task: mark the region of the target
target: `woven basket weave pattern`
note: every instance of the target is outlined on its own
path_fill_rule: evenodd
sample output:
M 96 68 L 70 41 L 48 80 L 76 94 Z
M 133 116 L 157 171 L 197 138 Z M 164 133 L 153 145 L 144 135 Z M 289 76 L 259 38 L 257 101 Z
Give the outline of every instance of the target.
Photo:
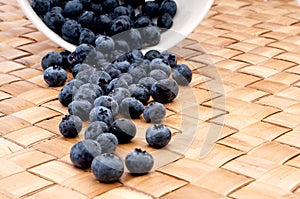
M 0 188 L 0 198 L 7 199 L 18 198 L 31 199 L 64 198 L 126 199 L 136 198 L 143 199 L 153 198 L 174 199 L 188 198 L 223 199 L 274 199 L 278 198 L 293 199 L 300 198 L 300 56 L 300 10 L 295 1 L 285 0 L 217 0 L 204 21 L 182 42 L 171 50 L 181 57 L 180 62 L 188 63 L 194 71 L 194 78 L 191 84 L 198 105 L 199 117 L 190 119 L 190 125 L 197 125 L 197 132 L 190 147 L 182 157 L 166 152 L 157 156 L 173 162 L 145 176 L 134 177 L 126 173 L 122 177 L 120 181 L 112 184 L 100 184 L 90 172 L 85 172 L 73 167 L 69 159 L 69 151 L 72 145 L 83 137 L 72 139 L 63 139 L 58 130 L 58 125 L 63 115 L 68 113 L 66 108 L 61 106 L 57 99 L 60 88 L 49 88 L 43 79 L 40 60 L 49 51 L 63 51 L 44 36 L 26 19 L 15 1 L 0 0 Z M 180 133 L 180 122 L 185 115 L 179 110 L 181 104 L 173 103 L 167 105 L 167 118 L 165 122 L 172 130 L 173 134 Z M 221 130 L 214 147 L 206 157 L 199 158 L 201 147 L 211 130 L 211 126 Z M 151 150 L 144 142 L 134 142 L 121 148 L 126 151 L 139 146 Z M 140 129 L 146 128 L 146 123 L 136 121 Z M 213 70 L 212 61 L 218 72 Z M 209 53 L 209 57 L 202 52 Z M 187 106 L 185 110 L 190 111 Z

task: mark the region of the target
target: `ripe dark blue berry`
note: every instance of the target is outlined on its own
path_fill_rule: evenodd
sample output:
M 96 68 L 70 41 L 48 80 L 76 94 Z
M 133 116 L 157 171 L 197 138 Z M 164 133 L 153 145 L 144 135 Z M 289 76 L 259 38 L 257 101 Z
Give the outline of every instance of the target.
M 75 20 L 69 19 L 67 19 L 63 25 L 61 29 L 62 34 L 62 38 L 67 41 L 74 44 L 78 44 L 79 38 L 82 30 L 82 26 Z
M 177 11 L 177 5 L 175 1 L 173 0 L 164 0 L 161 4 L 159 10 L 159 11 L 161 14 L 166 13 L 170 14 L 173 18 L 174 17 Z
M 152 60 L 150 64 L 150 69 L 152 70 L 159 69 L 165 72 L 167 74 L 168 78 L 171 73 L 171 68 L 168 64 L 163 61 L 163 59 L 157 58 L 156 58 Z
M 112 97 L 113 99 L 117 101 L 118 104 L 120 104 L 123 99 L 127 97 L 130 97 L 131 95 L 128 89 L 126 88 L 117 88 L 115 89 L 108 94 L 108 96 Z
M 106 88 L 106 93 L 110 93 L 113 90 L 117 88 L 128 88 L 127 82 L 124 79 L 120 78 L 116 78 L 114 79 L 110 82 Z
M 130 118 L 135 119 L 139 118 L 141 114 L 142 114 L 144 110 L 144 106 L 143 106 L 142 102 L 141 102 L 135 98 L 132 97 L 128 97 L 128 98 L 123 99 L 120 105 L 120 109 L 119 112 L 123 115 Z
M 100 182 L 107 183 L 111 183 L 117 181 L 121 177 L 124 172 L 124 166 L 122 160 L 117 156 L 113 154 L 108 153 L 104 153 L 94 158 L 91 165 L 92 171 L 95 176 Z
M 50 52 L 48 53 L 43 57 L 41 61 L 41 65 L 44 71 L 45 70 L 49 67 L 52 66 L 61 66 L 62 64 L 62 55 L 60 53 L 56 52 Z
M 163 70 L 159 69 L 155 69 L 153 70 L 149 73 L 149 77 L 151 77 L 155 79 L 157 81 L 164 79 L 168 79 L 169 77 Z
M 177 57 L 173 52 L 167 51 L 163 51 L 163 53 L 162 51 L 158 57 L 159 58 L 160 58 L 171 67 L 174 68 L 177 64 Z
M 172 101 L 177 97 L 179 90 L 178 86 L 176 82 L 176 81 L 169 79 L 162 79 L 164 80 L 160 80 L 153 84 L 151 88 L 151 95 L 154 100 L 161 103 L 168 103 Z
M 160 3 L 156 1 L 146 1 L 142 8 L 143 13 L 147 14 L 148 15 L 153 18 L 157 17 L 159 14 Z
M 96 37 L 93 31 L 89 30 L 91 29 L 84 28 L 80 34 L 79 39 L 79 44 L 83 44 L 84 43 L 92 45 L 94 45 L 94 44 Z
M 62 120 L 59 125 L 59 130 L 62 135 L 67 138 L 74 138 L 78 135 L 82 128 L 82 120 L 77 116 L 72 115 L 68 115 L 64 117 L 63 116 Z
M 111 111 L 113 115 L 113 117 L 116 117 L 118 114 L 119 110 L 119 106 L 117 102 L 118 101 L 115 101 L 112 97 L 106 96 L 101 96 L 94 100 L 94 106 L 103 106 L 111 110 Z
M 103 133 L 99 135 L 96 140 L 100 145 L 102 150 L 102 153 L 113 153 L 116 149 L 118 144 L 118 140 L 116 136 L 114 134 L 110 133 Z
M 165 125 L 161 124 L 155 124 L 151 126 L 146 130 L 146 140 L 149 145 L 150 146 L 154 148 L 162 148 L 164 147 L 170 142 L 171 138 L 171 132 Z
M 141 79 L 140 79 L 138 83 L 139 84 L 140 84 L 147 88 L 149 91 L 150 93 L 152 85 L 157 81 L 157 80 L 151 77 L 145 77 Z
M 131 121 L 127 119 L 123 118 L 116 120 L 110 125 L 109 132 L 113 133 L 117 138 L 119 143 L 124 144 L 124 143 L 128 143 L 135 137 L 137 129 L 136 128 L 135 124 Z
M 111 37 L 103 35 L 99 35 L 96 39 L 95 42 L 96 48 L 101 52 L 105 53 L 109 53 L 114 49 L 115 45 L 114 41 Z
M 78 89 L 83 83 L 83 82 L 79 80 L 74 79 L 65 84 L 65 85 L 60 91 L 58 97 L 58 98 L 60 102 L 63 106 L 67 106 L 73 101 L 73 97 L 76 92 Z
M 79 23 L 83 26 L 87 28 L 92 28 L 90 27 L 94 26 L 94 19 L 95 15 L 93 11 L 86 11 L 82 13 L 77 19 Z
M 101 154 L 101 148 L 98 142 L 95 142 L 97 141 L 86 139 L 88 140 L 83 140 L 76 143 L 72 146 L 70 153 L 70 158 L 74 166 L 81 169 L 87 169 L 91 167 L 91 164 L 94 158 L 99 155 Z
M 146 122 L 151 123 L 161 123 L 164 118 L 165 118 L 166 114 L 166 109 L 163 104 L 162 104 L 158 102 L 153 102 L 148 105 L 147 105 L 145 109 L 144 108 L 143 116 L 146 121 Z
M 91 123 L 90 123 L 87 127 L 85 131 L 84 137 L 85 139 L 89 139 L 96 140 L 99 135 L 103 133 L 108 131 L 108 127 L 106 123 L 99 121 L 95 121 Z
M 90 111 L 89 118 L 91 122 L 97 121 L 101 121 L 106 123 L 109 126 L 113 121 L 114 119 L 111 110 L 103 106 L 98 106 L 96 107 L 95 107 Z
M 133 84 L 128 87 L 130 88 L 128 88 L 131 94 L 132 95 L 130 96 L 135 98 L 144 104 L 145 104 L 149 101 L 150 97 L 150 92 L 146 87 L 141 84 Z
M 164 31 L 171 28 L 173 24 L 173 20 L 172 16 L 168 13 L 163 13 L 165 14 L 160 15 L 157 20 L 157 26 L 161 28 L 162 28 L 163 32 Z
M 152 169 L 154 164 L 154 160 L 151 154 L 138 148 L 135 149 L 126 155 L 125 160 L 125 164 L 130 173 L 138 175 L 142 175 L 147 173 Z
M 70 18 L 75 18 L 81 14 L 83 10 L 83 6 L 81 2 L 77 0 L 70 0 L 72 1 L 68 1 L 65 6 L 63 12 L 64 16 Z
M 102 3 L 103 9 L 107 11 L 108 12 L 112 12 L 118 5 L 119 7 L 119 1 L 117 0 L 103 0 Z
M 144 4 L 145 2 L 145 0 L 125 0 L 124 2 L 127 4 L 131 5 L 134 9 L 135 9 L 140 6 Z
M 46 13 L 43 19 L 43 20 L 48 27 L 57 33 L 60 34 L 61 28 L 65 21 L 65 19 L 61 13 L 56 11 L 51 10 Z
M 97 97 L 96 93 L 90 88 L 86 87 L 80 87 L 77 91 L 74 96 L 74 99 L 72 100 L 86 100 L 90 102 L 91 103 L 95 102 L 94 101 Z
M 145 77 L 147 77 L 147 73 L 146 72 L 143 68 L 139 67 L 137 67 L 133 69 L 128 72 L 132 75 L 133 79 L 133 83 L 138 83 L 139 80 Z
M 87 121 L 89 118 L 89 114 L 93 106 L 89 101 L 85 100 L 80 100 L 76 101 L 77 100 L 73 101 L 68 105 L 68 110 L 69 114 L 78 116 L 79 117 L 84 121 Z
M 179 64 L 174 67 L 174 71 L 172 77 L 179 85 L 187 86 L 191 81 L 192 79 L 192 72 L 190 68 L 187 65 L 183 64 Z
M 34 10 L 38 15 L 42 15 L 46 13 L 50 10 L 50 5 L 51 7 L 50 1 L 38 0 L 33 0 L 31 3 L 31 5 Z
M 54 87 L 58 86 L 62 86 L 66 81 L 67 79 L 67 75 L 66 71 L 62 68 L 58 66 L 50 66 L 52 67 L 48 67 L 44 72 L 44 79 L 46 83 L 50 86 Z
M 144 56 L 144 58 L 150 60 L 148 61 L 152 61 L 154 59 L 159 57 L 160 56 L 160 52 L 157 50 L 149 50 L 149 52 L 148 50 Z

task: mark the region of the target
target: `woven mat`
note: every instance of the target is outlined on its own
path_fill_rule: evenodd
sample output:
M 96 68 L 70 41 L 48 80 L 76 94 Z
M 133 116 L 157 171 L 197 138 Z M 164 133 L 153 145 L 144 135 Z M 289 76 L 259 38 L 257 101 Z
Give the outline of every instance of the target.
M 119 182 L 112 184 L 104 184 L 97 182 L 91 173 L 74 168 L 70 162 L 68 154 L 71 146 L 80 139 L 63 139 L 58 130 L 58 124 L 67 110 L 58 103 L 57 95 L 60 88 L 50 88 L 44 83 L 40 63 L 41 57 L 50 51 L 62 51 L 41 33 L 26 19 L 15 1 L 0 0 L 0 161 L 0 199 L 10 198 L 43 199 L 87 198 L 104 199 L 160 198 L 167 199 L 196 198 L 213 199 L 217 198 L 266 199 L 284 198 L 293 199 L 300 198 L 300 69 L 298 65 L 300 61 L 300 10 L 295 1 L 221 0 L 216 1 L 205 19 L 188 38 L 172 49 L 181 57 L 181 62 L 186 62 L 193 68 L 194 74 L 192 89 L 199 114 L 192 118 L 189 114 L 195 112 L 187 103 L 181 104 L 175 102 L 167 105 L 168 116 L 165 122 L 174 132 L 180 134 L 183 118 L 189 117 L 185 126 L 196 127 L 196 133 L 192 137 L 190 145 L 180 157 L 165 151 L 159 155 L 173 163 L 161 167 L 157 166 L 156 170 L 145 176 L 135 177 L 125 173 Z M 138 146 L 148 148 L 144 142 L 133 142 L 120 148 L 127 151 Z M 184 143 L 178 142 L 173 151 L 178 150 Z M 143 122 L 136 121 L 141 128 L 146 127 Z

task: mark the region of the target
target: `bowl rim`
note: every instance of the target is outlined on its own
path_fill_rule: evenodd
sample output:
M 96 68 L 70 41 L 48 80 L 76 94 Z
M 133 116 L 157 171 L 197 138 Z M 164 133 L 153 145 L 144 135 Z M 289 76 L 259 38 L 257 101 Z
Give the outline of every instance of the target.
M 189 35 L 203 19 L 213 4 L 214 0 L 189 0 L 194 2 L 199 1 L 205 5 L 200 9 L 202 10 L 187 28 L 186 25 L 184 31 L 178 32 L 172 28 L 169 30 L 161 34 L 161 41 L 158 45 L 149 47 L 142 49 L 143 53 L 151 49 L 161 50 L 160 51 L 168 49 L 172 47 L 181 41 Z M 31 6 L 29 0 L 17 0 L 19 5 L 26 16 L 38 30 L 42 32 L 46 37 L 64 49 L 72 52 L 76 49 L 76 45 L 70 43 L 64 40 L 64 39 L 49 28 L 35 12 Z M 174 0 L 177 2 L 182 0 Z M 183 3 L 182 1 L 178 3 Z

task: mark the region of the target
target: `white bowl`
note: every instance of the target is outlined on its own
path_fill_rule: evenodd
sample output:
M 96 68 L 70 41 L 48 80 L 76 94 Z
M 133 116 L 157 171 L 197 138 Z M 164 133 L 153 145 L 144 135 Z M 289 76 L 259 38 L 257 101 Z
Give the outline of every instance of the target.
M 173 20 L 173 25 L 171 29 L 161 34 L 161 42 L 156 46 L 147 48 L 147 50 L 152 49 L 163 50 L 168 49 L 175 45 L 182 40 L 189 34 L 191 33 L 204 17 L 212 5 L 214 0 L 175 0 L 178 8 Z M 28 0 L 17 0 L 20 6 L 25 14 L 32 23 L 51 40 L 63 48 L 71 52 L 75 50 L 76 46 L 68 42 L 63 39 L 49 28 L 44 23 L 34 11 L 31 6 Z

